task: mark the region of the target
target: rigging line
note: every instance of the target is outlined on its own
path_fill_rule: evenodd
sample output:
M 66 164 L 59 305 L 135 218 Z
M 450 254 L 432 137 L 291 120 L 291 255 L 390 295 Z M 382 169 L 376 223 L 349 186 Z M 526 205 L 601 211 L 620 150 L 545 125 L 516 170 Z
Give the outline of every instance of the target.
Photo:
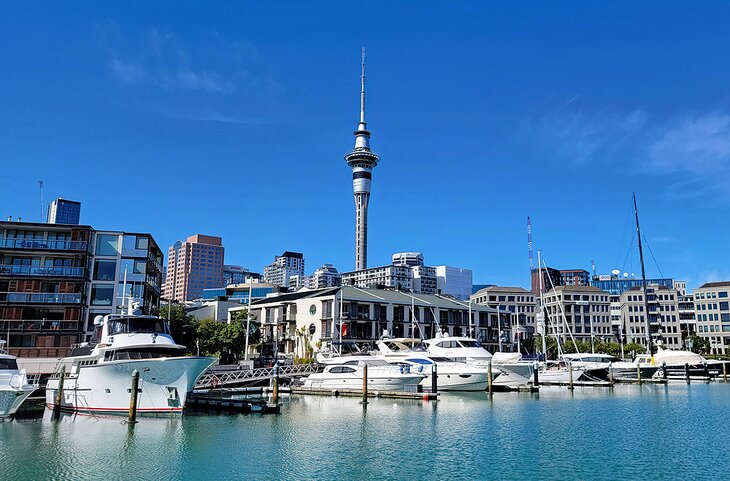
M 626 222 L 625 222 L 619 246 L 619 251 L 616 256 L 616 261 L 614 265 L 617 265 L 620 258 L 620 252 L 621 248 L 624 244 L 628 227 L 631 221 L 631 216 L 633 212 L 633 204 L 631 204 L 627 214 Z M 631 236 L 631 240 L 633 241 L 633 236 Z
M 659 272 L 661 278 L 665 278 L 662 272 L 654 255 L 650 245 L 645 235 L 641 234 L 648 248 L 652 258 Z
M 631 241 L 621 268 L 621 271 L 625 272 L 625 267 L 630 255 L 631 255 L 634 240 L 634 236 L 631 236 Z

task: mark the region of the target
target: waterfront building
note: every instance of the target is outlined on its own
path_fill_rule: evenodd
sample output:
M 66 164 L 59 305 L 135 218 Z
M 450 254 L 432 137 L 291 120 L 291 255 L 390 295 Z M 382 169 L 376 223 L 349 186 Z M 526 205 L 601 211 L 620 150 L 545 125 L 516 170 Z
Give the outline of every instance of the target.
M 472 272 L 470 269 L 441 265 L 435 266 L 437 281 L 437 291 L 442 295 L 447 295 L 462 300 L 468 300 L 472 290 Z
M 651 284 L 646 287 L 647 298 L 645 303 L 643 289 L 637 286 L 623 292 L 620 297 L 621 303 L 622 328 L 624 337 L 630 342 L 635 342 L 646 347 L 646 305 L 648 305 L 648 318 L 651 338 L 653 343 L 668 349 L 679 349 L 683 346 L 678 309 L 678 296 L 676 290 L 662 285 Z
M 472 287 L 472 294 L 474 294 L 479 291 L 486 288 L 491 287 L 496 285 L 494 284 L 473 284 Z
M 688 336 L 697 332 L 694 298 L 694 294 L 681 294 L 678 289 L 678 314 L 682 338 L 685 342 L 685 348 L 687 348 L 686 344 L 686 340 Z
M 360 117 L 357 129 L 354 133 L 355 137 L 355 144 L 354 149 L 346 154 L 344 158 L 352 170 L 353 188 L 356 214 L 355 243 L 355 271 L 367 269 L 367 246 L 368 208 L 371 189 L 372 171 L 381 158 L 370 149 L 370 139 L 371 133 L 367 128 L 365 117 L 365 57 L 363 48 L 361 71 Z
M 313 348 L 321 342 L 352 342 L 360 344 L 372 344 L 386 332 L 397 337 L 409 336 L 432 338 L 441 330 L 452 336 L 466 335 L 476 338 L 491 351 L 497 350 L 499 345 L 499 331 L 510 332 L 509 315 L 486 306 L 475 305 L 436 295 L 412 295 L 401 291 L 343 286 L 339 288 L 309 290 L 273 296 L 254 302 L 252 306 L 253 317 L 260 323 L 263 333 L 263 354 L 270 354 L 276 342 L 279 352 L 288 352 L 300 355 L 302 342 L 308 342 Z
M 241 303 L 236 300 L 212 299 L 214 300 L 200 300 L 186 303 L 185 312 L 198 320 L 213 319 L 219 322 L 224 322 L 228 320 L 228 311 L 232 308 L 240 307 Z
M 592 286 L 559 286 L 543 294 L 545 309 L 548 334 L 552 336 L 558 336 L 562 342 L 569 342 L 571 333 L 577 339 L 598 339 L 607 340 L 612 337 L 609 293 Z
M 280 286 L 285 288 L 289 287 L 290 277 L 294 275 L 304 277 L 304 271 L 305 267 L 303 253 L 286 251 L 280 256 L 276 256 L 274 262 L 264 267 L 264 282 Z
M 710 342 L 711 353 L 724 355 L 730 353 L 730 281 L 706 283 L 693 291 L 697 334 Z
M 423 266 L 424 264 L 424 258 L 422 253 L 418 252 L 400 252 L 392 254 L 392 265 L 397 265 L 410 267 Z
M 92 257 L 86 303 L 87 309 L 83 341 L 91 340 L 94 330 L 93 320 L 97 316 L 125 312 L 129 298 L 133 298 L 144 314 L 150 314 L 159 311 L 162 282 L 162 272 L 163 254 L 151 234 L 114 231 L 92 231 L 90 247 Z
M 415 265 L 410 267 L 413 283 L 413 293 L 434 294 L 438 293 L 438 280 L 435 267 L 431 267 L 422 265 Z
M 53 224 L 63 224 L 78 225 L 80 221 L 80 213 L 81 203 L 59 197 L 50 203 L 48 207 L 47 218 L 47 222 Z
M 62 357 L 69 354 L 71 346 L 79 341 L 84 331 L 85 311 L 85 297 L 89 275 L 88 269 L 91 253 L 89 248 L 92 232 L 91 226 L 38 223 L 8 222 L 0 222 L 0 337 L 7 341 L 6 348 L 10 354 L 23 358 Z
M 535 294 L 521 287 L 491 286 L 480 290 L 470 296 L 470 300 L 475 303 L 480 305 L 484 305 L 509 313 L 513 336 L 521 335 L 523 339 L 532 335 L 536 332 L 536 315 L 538 306 Z M 514 337 L 511 342 L 517 342 Z
M 687 295 L 686 286 L 686 281 L 680 280 L 673 280 L 673 287 L 677 292 L 680 296 L 685 296 Z
M 628 290 L 635 287 L 642 287 L 642 279 L 628 276 L 622 277 L 616 274 L 610 275 L 601 275 L 593 278 L 589 284 L 613 295 L 619 295 Z M 666 287 L 670 289 L 674 289 L 674 280 L 670 278 L 654 278 L 646 280 L 647 284 L 657 285 Z
M 167 273 L 162 296 L 170 300 L 181 302 L 201 298 L 203 294 L 203 290 L 209 288 L 218 288 L 223 286 L 223 270 L 224 248 L 220 237 L 197 234 L 187 238 L 185 242 L 178 241 L 168 249 Z
M 204 289 L 203 294 L 203 300 L 229 300 L 245 304 L 248 303 L 249 294 L 252 296 L 252 300 L 264 298 L 273 293 L 277 293 L 281 291 L 280 287 L 275 285 L 261 282 L 252 282 L 250 283 L 230 285 L 223 288 Z
M 590 286 L 590 275 L 588 271 L 581 269 L 569 269 L 567 270 L 560 270 L 560 281 L 561 285 L 568 286 Z

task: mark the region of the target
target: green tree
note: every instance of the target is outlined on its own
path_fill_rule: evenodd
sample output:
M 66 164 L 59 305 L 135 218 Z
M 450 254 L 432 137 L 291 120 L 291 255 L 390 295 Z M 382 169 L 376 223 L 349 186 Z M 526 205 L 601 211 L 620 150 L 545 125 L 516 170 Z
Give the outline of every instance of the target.
M 186 346 L 189 352 L 195 352 L 197 338 L 196 333 L 195 318 L 187 313 L 183 304 L 174 302 L 169 306 L 163 306 L 159 312 L 159 317 L 166 320 L 170 319 L 170 328 L 171 334 L 174 340 L 179 343 Z
M 208 318 L 210 319 L 196 320 L 194 324 L 200 349 L 201 354 L 210 355 L 220 355 L 221 351 L 221 340 L 219 336 L 219 333 L 225 324 L 219 322 L 214 319 Z
M 627 343 L 624 347 L 625 353 L 629 353 L 642 354 L 646 352 L 646 348 L 643 346 L 634 342 L 629 342 L 631 343 Z
M 693 333 L 687 337 L 686 341 L 687 345 L 691 345 L 691 351 L 698 354 L 706 354 L 710 351 L 711 347 L 710 342 L 705 338 L 703 338 Z
M 230 323 L 218 323 L 223 326 L 219 328 L 216 333 L 221 360 L 222 364 L 231 363 L 238 363 L 241 354 L 245 348 L 245 326 L 242 326 L 240 322 L 234 321 Z

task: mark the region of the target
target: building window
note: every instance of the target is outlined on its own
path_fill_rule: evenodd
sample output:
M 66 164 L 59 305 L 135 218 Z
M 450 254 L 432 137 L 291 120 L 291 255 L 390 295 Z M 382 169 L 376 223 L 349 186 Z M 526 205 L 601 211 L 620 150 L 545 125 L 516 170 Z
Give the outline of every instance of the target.
M 92 301 L 92 305 L 101 305 L 110 306 L 113 304 L 114 292 L 114 284 L 93 284 L 91 293 Z
M 111 256 L 116 256 L 118 253 L 118 235 L 112 235 L 98 234 L 96 240 L 96 255 Z
M 110 281 L 115 279 L 116 269 L 116 261 L 112 260 L 95 260 L 94 265 L 93 279 L 96 280 Z

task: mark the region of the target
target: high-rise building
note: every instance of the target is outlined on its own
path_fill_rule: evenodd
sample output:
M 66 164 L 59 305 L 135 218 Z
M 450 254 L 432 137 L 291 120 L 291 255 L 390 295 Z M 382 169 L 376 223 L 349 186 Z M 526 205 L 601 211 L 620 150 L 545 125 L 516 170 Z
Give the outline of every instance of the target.
M 383 289 L 387 288 L 399 290 L 412 291 L 413 287 L 413 275 L 411 269 L 407 266 L 385 265 L 387 266 L 374 267 L 346 273 L 342 273 L 342 284 L 362 288 L 370 287 Z
M 617 274 L 603 275 L 592 278 L 591 285 L 608 292 L 613 295 L 620 295 L 629 289 L 642 287 L 643 283 L 642 278 L 629 277 L 627 273 L 623 278 Z M 651 279 L 646 279 L 647 285 L 652 284 L 666 287 L 670 289 L 674 289 L 674 280 L 670 278 L 653 278 Z M 614 272 L 620 272 L 618 270 Z
M 168 249 L 167 271 L 163 294 L 166 299 L 182 302 L 202 298 L 204 289 L 213 288 L 220 288 L 223 284 L 223 270 L 224 248 L 220 237 L 197 234 L 187 238 L 185 242 L 178 241 Z
M 311 287 L 314 288 L 339 287 L 342 282 L 342 276 L 332 264 L 325 264 L 316 269 L 311 277 Z
M 223 265 L 223 287 L 233 284 L 240 284 L 248 282 L 250 281 L 248 280 L 257 281 L 261 280 L 262 276 L 261 274 L 249 271 L 247 268 L 235 265 Z
M 288 288 L 291 276 L 298 275 L 300 279 L 304 277 L 304 269 L 305 267 L 303 253 L 286 251 L 280 256 L 276 256 L 274 262 L 264 267 L 264 282 L 286 288 Z
M 590 275 L 588 271 L 581 269 L 568 269 L 560 270 L 549 267 L 545 267 L 539 270 L 542 274 L 542 286 L 543 292 L 546 292 L 554 287 L 563 286 L 587 286 L 591 285 Z M 531 291 L 536 294 L 540 292 L 540 279 L 538 275 L 538 269 L 532 269 L 531 274 Z
M 371 187 L 372 171 L 380 160 L 378 155 L 371 151 L 369 143 L 371 133 L 367 129 L 367 124 L 365 118 L 365 57 L 363 48 L 362 59 L 360 109 L 360 119 L 357 129 L 354 133 L 355 137 L 355 146 L 353 150 L 345 155 L 345 159 L 352 170 L 353 176 L 353 188 L 356 212 L 355 247 L 355 270 L 362 270 L 367 268 L 367 218 Z
M 48 207 L 47 222 L 53 224 L 61 224 L 78 225 L 80 221 L 80 213 L 81 203 L 76 201 L 60 198 L 58 198 L 51 202 Z
M 410 267 L 413 279 L 413 293 L 430 294 L 436 294 L 438 291 L 438 281 L 436 273 L 436 268 L 423 265 L 416 265 Z

